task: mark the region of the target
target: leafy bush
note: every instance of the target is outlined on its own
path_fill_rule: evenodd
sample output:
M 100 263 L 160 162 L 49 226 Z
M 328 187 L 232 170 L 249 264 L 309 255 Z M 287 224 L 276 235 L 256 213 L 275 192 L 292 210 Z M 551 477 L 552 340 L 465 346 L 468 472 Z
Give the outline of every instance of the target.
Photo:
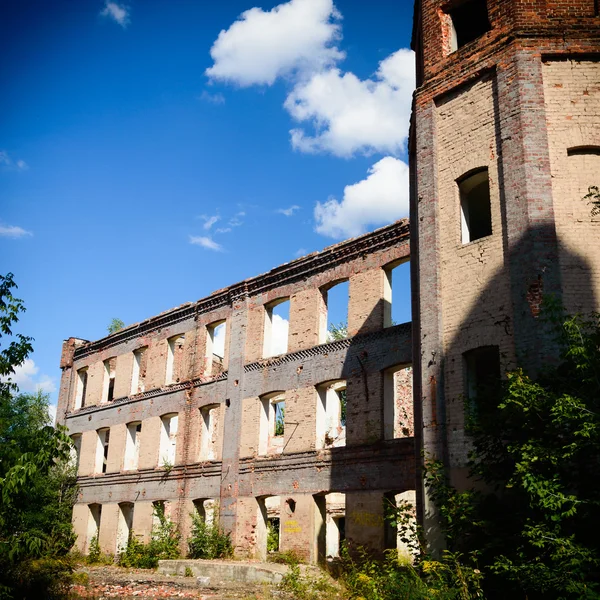
M 157 518 L 157 524 L 152 528 L 151 540 L 147 543 L 143 543 L 136 538 L 133 530 L 130 534 L 126 548 L 119 556 L 119 565 L 125 567 L 144 568 L 148 569 L 157 568 L 159 560 L 180 558 L 179 546 L 181 537 L 176 525 L 164 513 L 164 507 L 159 505 L 154 508 L 154 514 Z
M 96 535 L 91 538 L 90 543 L 88 554 L 84 559 L 87 564 L 96 564 L 109 565 L 114 563 L 114 557 L 110 554 L 106 554 L 102 552 L 99 543 L 98 536 Z
M 216 514 L 213 523 L 208 524 L 197 513 L 192 513 L 192 529 L 191 534 L 188 540 L 188 557 L 198 559 L 207 559 L 226 558 L 232 556 L 233 552 L 233 548 L 229 534 L 222 531 L 218 524 L 218 520 Z
M 341 598 L 340 591 L 324 573 L 319 576 L 302 575 L 298 562 L 293 561 L 289 563 L 289 572 L 284 576 L 279 588 L 295 600 L 330 600 Z
M 279 551 L 279 519 L 277 519 L 277 526 L 274 522 L 274 520 L 269 520 L 267 524 L 267 553 L 273 553 Z
M 413 565 L 406 559 L 398 557 L 396 549 L 388 552 L 384 560 L 374 560 L 367 551 L 361 548 L 354 548 L 351 556 L 346 547 L 342 548 L 342 572 L 341 579 L 353 598 L 362 598 L 366 600 L 469 600 L 482 599 L 481 582 L 482 576 L 479 570 L 467 567 L 459 561 L 460 556 L 445 552 L 442 561 L 422 560 Z
M 600 341 L 600 314 L 585 319 L 579 316 L 565 318 L 557 307 L 546 301 L 545 319 L 556 328 L 560 360 L 533 379 L 521 369 L 509 373 L 496 402 L 480 397 L 470 424 L 473 447 L 469 465 L 472 479 L 484 482 L 478 489 L 456 490 L 449 485 L 443 465 L 437 461 L 428 460 L 426 482 L 430 495 L 437 507 L 448 548 L 478 562 L 485 574 L 485 592 L 491 598 L 526 597 L 531 600 L 600 598 L 600 539 L 596 533 L 600 528 Z

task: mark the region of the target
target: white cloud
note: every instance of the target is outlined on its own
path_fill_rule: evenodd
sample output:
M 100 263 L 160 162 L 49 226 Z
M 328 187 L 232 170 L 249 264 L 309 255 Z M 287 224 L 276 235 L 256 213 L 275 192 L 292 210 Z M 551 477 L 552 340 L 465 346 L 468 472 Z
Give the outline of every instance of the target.
M 288 340 L 289 321 L 277 314 L 273 314 L 272 323 L 271 355 L 276 356 L 287 352 Z
M 8 377 L 13 383 L 17 384 L 21 392 L 32 393 L 41 390 L 45 393 L 51 393 L 55 392 L 57 388 L 54 378 L 44 374 L 39 374 L 39 368 L 32 359 L 27 358 L 22 365 L 16 367 L 14 373 Z
M 236 227 L 240 226 L 244 223 L 243 222 L 240 218 L 240 216 L 244 216 L 246 214 L 242 212 L 233 217 L 228 221 L 228 225 L 231 227 Z
M 201 236 L 193 236 L 189 235 L 189 240 L 191 244 L 196 245 L 215 251 L 223 251 L 223 247 L 209 237 Z
M 120 25 L 121 27 L 126 28 L 130 21 L 130 9 L 125 5 L 106 0 L 104 9 L 100 13 L 102 16 L 110 18 Z
M 315 129 L 313 136 L 300 128 L 292 129 L 290 133 L 293 147 L 304 152 L 330 152 L 339 156 L 350 156 L 356 152 L 371 153 L 375 151 L 396 154 L 402 150 L 407 139 L 413 89 L 415 85 L 414 53 L 407 49 L 400 49 L 383 60 L 373 78 L 361 80 L 352 73 L 344 73 L 335 68 L 313 74 L 310 79 L 298 82 L 287 98 L 284 105 L 294 119 Z
M 217 228 L 215 231 L 215 233 L 220 234 L 227 233 L 232 231 L 232 228 L 230 227 L 226 227 L 224 228 Z
M 29 167 L 25 161 L 21 159 L 14 160 L 9 154 L 5 151 L 0 150 L 0 166 L 3 170 L 8 171 L 26 171 Z
M 366 179 L 345 187 L 343 199 L 339 201 L 332 197 L 324 203 L 317 202 L 314 211 L 317 232 L 335 238 L 342 238 L 355 236 L 367 231 L 368 227 L 382 225 L 407 216 L 409 207 L 408 194 L 409 171 L 407 164 L 396 158 L 389 156 L 378 161 L 370 168 Z
M 18 226 L 6 226 L 0 225 L 0 237 L 6 237 L 15 239 L 27 236 L 33 236 L 32 232 L 26 230 Z
M 203 227 L 205 230 L 209 230 L 215 223 L 219 221 L 221 217 L 217 215 L 210 216 L 206 216 L 204 215 L 200 217 L 205 221 Z
M 334 44 L 341 36 L 339 21 L 341 17 L 331 0 L 291 0 L 265 12 L 257 6 L 246 11 L 226 30 L 221 31 L 210 52 L 214 65 L 205 71 L 210 78 L 248 86 L 255 84 L 272 85 L 277 78 L 296 72 L 313 72 L 334 64 L 345 56 Z
M 307 254 L 307 250 L 306 249 L 302 247 L 303 248 L 299 248 L 294 254 L 295 257 L 301 257 Z
M 55 423 L 56 419 L 57 409 L 57 405 L 53 404 L 48 405 L 48 410 L 51 421 L 51 423 Z
M 207 91 L 203 91 L 201 95 L 198 98 L 201 100 L 217 105 L 224 104 L 226 100 L 222 93 L 211 94 Z
M 288 217 L 293 216 L 294 212 L 300 209 L 301 207 L 297 205 L 293 205 L 288 208 L 285 209 L 281 208 L 276 210 L 276 212 L 284 215 Z

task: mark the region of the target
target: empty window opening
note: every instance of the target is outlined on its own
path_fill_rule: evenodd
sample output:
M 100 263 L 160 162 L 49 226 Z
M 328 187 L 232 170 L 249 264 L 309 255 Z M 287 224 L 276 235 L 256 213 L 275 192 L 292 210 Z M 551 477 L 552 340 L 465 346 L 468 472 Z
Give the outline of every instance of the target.
M 383 299 L 384 305 L 384 327 L 388 327 L 411 321 L 411 306 L 410 265 L 409 261 L 395 261 L 384 267 L 384 295 Z
M 264 337 L 263 350 L 263 357 L 267 357 L 276 356 L 287 353 L 288 345 L 289 315 L 289 298 L 282 298 L 265 305 Z
M 475 407 L 475 401 L 494 401 L 498 396 L 500 389 L 500 356 L 498 346 L 484 346 L 463 353 L 466 378 L 465 379 L 465 390 L 467 398 L 471 407 Z
M 218 445 L 218 426 L 220 406 L 218 403 L 200 408 L 201 417 L 200 454 L 200 460 L 219 460 Z
M 319 385 L 317 389 L 318 396 L 317 403 L 316 423 L 317 427 L 316 444 L 317 449 L 333 447 L 345 446 L 346 436 L 346 423 L 347 397 L 346 382 L 342 380 Z
M 467 0 L 449 11 L 451 19 L 450 44 L 450 51 L 453 52 L 470 42 L 478 38 L 491 29 L 487 9 L 487 4 L 485 0 Z
M 218 499 L 210 499 L 197 499 L 193 501 L 196 515 L 209 526 L 215 524 L 218 519 L 218 507 L 219 503 Z
M 384 370 L 384 439 L 393 439 L 414 436 L 414 415 L 412 389 L 413 370 L 411 366 L 397 366 Z
M 114 398 L 115 377 L 116 371 L 116 357 L 113 357 L 104 361 L 104 371 L 103 398 L 102 402 L 111 402 Z
M 492 234 L 491 204 L 488 169 L 485 168 L 465 177 L 458 181 L 459 192 L 460 196 L 461 214 L 462 244 L 468 243 Z
M 340 556 L 341 545 L 346 540 L 345 531 L 345 494 L 341 493 L 330 493 L 325 496 L 326 510 L 326 555 L 329 560 Z
M 75 404 L 75 409 L 83 408 L 86 404 L 87 385 L 88 379 L 88 367 L 77 370 L 77 382 Z
M 101 517 L 102 509 L 102 505 L 96 503 L 88 505 L 89 512 L 88 519 L 86 551 L 89 553 L 93 542 L 97 543 L 99 537 Z
M 282 453 L 284 444 L 285 418 L 285 395 L 279 391 L 262 397 L 260 401 L 259 442 L 259 449 L 258 453 L 261 455 L 277 453 Z
M 207 326 L 207 342 L 205 364 L 205 375 L 211 377 L 217 376 L 224 371 L 224 363 L 226 332 L 226 321 L 222 320 L 211 324 Z
M 119 504 L 119 511 L 117 528 L 116 545 L 117 553 L 123 552 L 127 546 L 128 541 L 132 531 L 134 511 L 134 504 L 129 502 L 124 502 Z
M 185 335 L 177 335 L 168 339 L 166 370 L 165 382 L 167 385 L 179 382 L 181 378 L 182 365 L 183 361 Z
M 70 453 L 70 462 L 73 466 L 77 475 L 79 468 L 81 450 L 82 438 L 82 434 L 75 434 L 71 436 L 73 444 Z
M 281 498 L 278 496 L 269 496 L 267 497 L 257 498 L 257 505 L 256 548 L 256 553 L 260 559 L 265 560 L 268 554 L 279 550 L 280 544 L 280 526 Z
M 131 395 L 134 395 L 145 391 L 145 383 L 147 364 L 147 346 L 134 351 L 134 355 L 132 376 Z
M 177 413 L 173 413 L 162 416 L 161 419 L 161 432 L 160 441 L 159 466 L 164 467 L 171 467 L 175 464 L 176 452 L 176 444 L 178 425 L 178 417 Z
M 140 444 L 142 424 L 141 422 L 132 422 L 127 425 L 124 466 L 124 470 L 137 470 L 139 461 Z
M 320 343 L 335 341 L 340 339 L 344 339 L 348 337 L 348 313 L 349 291 L 349 282 L 345 280 L 328 287 L 321 289 L 326 316 L 322 320 L 325 329 L 320 331 Z
M 171 521 L 173 514 L 173 503 L 168 501 L 161 500 L 157 500 L 152 503 L 153 507 L 152 522 L 152 530 L 155 531 L 160 525 L 166 521 Z
M 107 473 L 109 444 L 110 440 L 110 429 L 105 428 L 103 429 L 97 430 L 97 442 L 94 474 Z
M 385 528 L 384 535 L 386 550 L 397 550 L 399 556 L 412 561 L 419 553 L 419 543 L 417 535 L 416 510 L 416 494 L 414 489 L 401 492 L 392 491 L 383 495 Z

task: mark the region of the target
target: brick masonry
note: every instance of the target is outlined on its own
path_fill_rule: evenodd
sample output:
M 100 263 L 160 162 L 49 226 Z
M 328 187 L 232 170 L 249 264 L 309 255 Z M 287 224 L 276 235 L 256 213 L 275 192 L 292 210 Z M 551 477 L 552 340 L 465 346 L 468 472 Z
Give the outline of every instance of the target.
M 86 551 L 95 528 L 92 518 L 93 505 L 102 505 L 99 538 L 103 551 L 115 553 L 130 527 L 139 538 L 148 539 L 152 525 L 152 502 L 166 501 L 185 536 L 188 532 L 195 500 L 218 499 L 220 524 L 231 533 L 238 555 L 264 556 L 266 549 L 265 498 L 279 497 L 281 549 L 293 549 L 313 562 L 325 557 L 326 494 L 340 492 L 360 517 L 346 520 L 347 539 L 383 550 L 384 529 L 380 522 L 384 495 L 415 489 L 412 404 L 411 324 L 384 327 L 389 307 L 385 289 L 386 269 L 409 259 L 408 224 L 405 220 L 299 259 L 260 276 L 219 291 L 205 299 L 181 306 L 93 343 L 71 338 L 64 343 L 58 417 L 81 442 L 79 457 L 80 492 L 73 519 L 80 549 Z M 319 385 L 345 380 L 347 404 L 344 445 L 317 447 Z M 291 300 L 288 353 L 263 359 L 265 306 L 283 297 Z M 324 344 L 327 288 L 342 280 L 349 280 L 349 338 Z M 285 397 L 285 433 L 277 439 L 265 430 L 264 407 L 275 392 Z M 227 328 L 223 366 L 212 371 L 213 357 L 207 355 L 207 328 L 224 320 Z M 394 376 L 396 434 L 392 440 L 383 438 L 386 418 L 384 382 L 386 369 L 399 369 Z M 163 416 L 177 415 L 174 462 L 165 469 L 161 461 L 168 440 Z M 136 468 L 124 470 L 126 452 L 133 452 L 127 425 L 140 423 Z M 88 379 L 83 408 L 75 408 L 80 370 L 87 369 Z M 97 431 L 110 430 L 106 472 L 102 473 L 103 452 Z M 107 402 L 106 386 L 109 374 L 104 361 L 114 365 L 114 400 Z M 136 351 L 145 348 L 139 367 L 139 390 L 132 390 Z M 206 460 L 200 453 L 204 447 L 214 450 L 214 459 Z M 201 411 L 211 406 L 210 419 Z M 263 450 L 259 440 L 267 434 Z M 203 435 L 213 436 L 203 444 Z
M 485 346 L 499 347 L 501 372 L 520 364 L 532 372 L 555 357 L 555 348 L 539 318 L 540 301 L 545 294 L 555 294 L 570 311 L 598 309 L 600 298 L 599 220 L 592 218 L 582 198 L 598 173 L 600 150 L 600 22 L 594 0 L 529 2 L 524 0 L 488 0 L 489 31 L 453 52 L 450 43 L 452 19 L 448 11 L 456 4 L 438 0 L 421 0 L 416 3 L 412 45 L 417 55 L 417 80 L 410 134 L 411 198 L 411 267 L 414 324 L 413 329 L 414 377 L 417 447 L 445 461 L 455 484 L 463 485 L 469 443 L 464 430 L 464 396 L 466 392 L 465 352 Z M 492 234 L 469 243 L 462 244 L 460 202 L 457 180 L 473 169 L 484 167 L 489 173 Z M 419 486 L 419 515 L 435 546 L 435 509 Z

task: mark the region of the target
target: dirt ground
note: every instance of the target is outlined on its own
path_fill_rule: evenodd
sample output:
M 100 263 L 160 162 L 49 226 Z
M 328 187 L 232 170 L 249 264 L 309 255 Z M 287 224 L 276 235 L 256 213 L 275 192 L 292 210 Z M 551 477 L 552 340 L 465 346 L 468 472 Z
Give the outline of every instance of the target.
M 244 584 L 232 582 L 212 582 L 206 587 L 199 585 L 195 577 L 166 576 L 148 570 L 134 569 L 126 569 L 114 566 L 83 566 L 76 572 L 88 574 L 89 580 L 88 584 L 77 584 L 72 586 L 71 600 L 101 600 L 115 598 L 131 600 L 143 599 L 191 598 L 199 600 L 257 600 L 280 597 L 277 587 L 264 584 Z M 85 578 L 84 574 L 79 576 Z

